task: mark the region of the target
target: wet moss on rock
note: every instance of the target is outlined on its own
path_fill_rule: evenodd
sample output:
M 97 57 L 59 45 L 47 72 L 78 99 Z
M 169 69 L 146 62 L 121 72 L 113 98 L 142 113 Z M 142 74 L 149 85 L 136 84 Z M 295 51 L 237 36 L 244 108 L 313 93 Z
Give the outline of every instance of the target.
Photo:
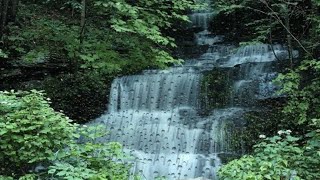
M 223 69 L 219 68 L 219 69 L 216 68 L 212 70 L 205 73 L 201 83 L 200 98 L 200 104 L 202 112 L 202 115 L 208 115 L 213 109 L 218 108 L 224 107 L 228 104 L 229 104 L 231 100 L 230 99 L 232 91 L 232 86 L 231 77 L 230 79 L 231 74 L 229 69 Z
M 103 78 L 97 74 L 89 73 L 77 73 L 73 74 L 65 74 L 54 77 L 46 78 L 43 82 L 41 87 L 47 94 L 52 100 L 52 104 L 53 108 L 57 110 L 61 110 L 72 119 L 76 120 L 79 123 L 84 123 L 96 118 L 102 114 L 106 110 L 106 106 L 113 77 Z
M 47 95 L 51 100 L 52 102 L 51 106 L 57 111 L 61 111 L 69 117 L 78 123 L 85 123 L 100 116 L 102 114 L 107 110 L 106 104 L 108 103 L 109 95 L 111 84 L 114 78 L 113 76 L 100 75 L 96 73 L 80 72 L 74 73 L 63 73 L 59 75 L 49 75 L 38 79 L 19 82 L 12 83 L 2 88 L 8 90 L 12 89 L 21 90 L 32 90 L 30 89 L 44 90 Z

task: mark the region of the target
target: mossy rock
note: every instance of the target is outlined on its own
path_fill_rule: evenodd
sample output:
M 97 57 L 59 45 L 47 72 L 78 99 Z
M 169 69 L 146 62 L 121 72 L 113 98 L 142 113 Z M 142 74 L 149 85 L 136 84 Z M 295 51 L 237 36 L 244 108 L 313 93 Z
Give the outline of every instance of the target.
M 230 99 L 232 91 L 232 84 L 230 76 L 231 76 L 231 71 L 228 69 L 213 69 L 213 70 L 206 73 L 205 74 L 202 80 L 201 85 L 200 97 L 202 114 L 206 115 L 214 109 L 216 108 L 220 108 L 224 107 L 228 104 L 230 103 Z

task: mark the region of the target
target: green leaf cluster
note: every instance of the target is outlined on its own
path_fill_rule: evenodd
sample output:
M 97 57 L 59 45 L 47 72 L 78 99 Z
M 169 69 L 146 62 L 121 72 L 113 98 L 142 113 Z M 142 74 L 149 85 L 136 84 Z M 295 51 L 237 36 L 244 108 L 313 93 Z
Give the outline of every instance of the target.
M 159 1 L 155 0 L 143 0 L 133 3 L 129 1 L 123 0 L 99 0 L 94 3 L 101 11 L 101 13 L 110 15 L 110 12 L 112 12 L 111 17 L 109 21 L 113 29 L 119 32 L 126 32 L 138 34 L 149 39 L 157 44 L 166 46 L 169 45 L 175 47 L 175 45 L 172 38 L 164 36 L 160 29 L 172 27 L 172 23 L 176 20 L 188 21 L 188 17 L 182 13 L 187 10 L 195 8 L 193 1 L 185 0 L 170 0 L 172 1 L 164 0 Z
M 0 158 L 3 168 L 11 167 L 13 165 L 27 167 L 37 162 L 48 160 L 49 157 L 57 150 L 62 148 L 73 140 L 73 133 L 76 129 L 76 126 L 70 123 L 71 122 L 67 117 L 60 113 L 54 111 L 49 105 L 49 101 L 44 98 L 43 92 L 34 90 L 30 93 L 24 92 L 0 92 L 0 149 L 1 151 Z
M 320 104 L 319 94 L 320 86 L 320 81 L 319 77 L 320 69 L 320 64 L 318 60 L 314 59 L 312 60 L 306 60 L 302 61 L 300 65 L 296 68 L 284 74 L 279 75 L 275 82 L 282 87 L 281 91 L 279 93 L 285 94 L 288 96 L 288 100 L 283 112 L 287 115 L 288 119 L 293 119 L 296 124 L 301 125 L 310 125 L 313 119 L 320 117 L 320 109 L 318 108 Z
M 93 180 L 116 179 L 128 179 L 129 175 L 129 168 L 130 166 L 123 163 L 124 159 L 126 159 L 129 157 L 124 156 L 122 152 L 122 146 L 118 143 L 114 142 L 110 143 L 102 143 L 97 141 L 97 138 L 103 137 L 106 133 L 106 129 L 101 126 L 94 127 L 93 125 L 89 127 L 80 129 L 79 134 L 81 135 L 82 141 L 76 144 L 70 144 L 67 148 L 62 151 L 58 151 L 52 159 L 55 162 L 50 166 L 48 168 L 48 174 L 58 179 L 76 179 L 80 180 L 85 179 Z

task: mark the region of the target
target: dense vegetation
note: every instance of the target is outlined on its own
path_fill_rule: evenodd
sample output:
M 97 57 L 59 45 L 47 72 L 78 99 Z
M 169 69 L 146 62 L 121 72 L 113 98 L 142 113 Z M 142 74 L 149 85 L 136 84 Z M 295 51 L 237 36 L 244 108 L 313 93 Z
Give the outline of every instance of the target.
M 282 112 L 276 112 L 270 117 L 253 116 L 251 125 L 245 130 L 246 140 L 251 140 L 257 144 L 253 146 L 254 151 L 251 154 L 230 162 L 221 168 L 219 176 L 223 179 L 238 180 L 247 179 L 319 179 L 320 175 L 320 147 L 319 104 L 320 100 L 318 95 L 320 91 L 319 72 L 319 49 L 320 15 L 319 13 L 320 1 L 316 0 L 275 0 L 267 1 L 263 0 L 255 1 L 244 0 L 230 1 L 217 0 L 214 5 L 219 8 L 219 12 L 215 19 L 216 22 L 229 22 L 231 23 L 220 24 L 220 28 L 213 28 L 219 24 L 212 25 L 213 31 L 219 32 L 221 29 L 226 28 L 230 31 L 225 34 L 228 38 L 236 40 L 244 44 L 261 42 L 266 43 L 280 42 L 284 44 L 288 47 L 290 66 L 284 73 L 280 74 L 275 83 L 283 87 L 279 93 L 287 95 L 285 103 L 278 108 Z M 299 49 L 301 60 L 295 61 L 293 55 L 293 49 Z M 236 19 L 240 15 L 244 18 L 240 24 Z M 256 140 L 258 133 L 260 134 L 260 140 Z M 238 34 L 243 31 L 245 34 Z M 266 137 L 266 135 L 272 136 L 274 137 Z

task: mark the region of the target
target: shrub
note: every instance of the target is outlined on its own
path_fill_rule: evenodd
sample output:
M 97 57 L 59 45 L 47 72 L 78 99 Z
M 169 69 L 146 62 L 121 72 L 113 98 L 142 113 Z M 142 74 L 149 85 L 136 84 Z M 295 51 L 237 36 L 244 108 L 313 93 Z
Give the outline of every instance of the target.
M 97 141 L 97 139 L 103 137 L 106 133 L 106 129 L 99 126 L 81 127 L 76 124 L 72 124 L 69 118 L 58 112 L 55 112 L 49 105 L 49 99 L 44 97 L 44 93 L 40 91 L 32 90 L 31 91 L 9 92 L 0 92 L 0 153 L 0 163 L 1 167 L 0 172 L 0 179 L 9 180 L 16 178 L 20 180 L 50 179 L 53 180 L 69 179 L 76 180 L 86 179 L 93 180 L 116 179 L 128 179 L 129 166 L 122 162 L 127 157 L 121 152 L 122 148 L 120 144 L 113 142 L 106 143 Z M 41 172 L 35 170 L 35 166 L 40 164 L 45 165 Z M 81 141 L 77 141 L 80 137 Z
M 0 155 L 1 171 L 7 173 L 21 173 L 27 171 L 36 163 L 47 160 L 57 150 L 63 148 L 64 145 L 68 144 L 73 141 L 75 131 L 77 126 L 70 123 L 69 119 L 61 113 L 54 111 L 49 104 L 49 99 L 45 99 L 44 92 L 32 90 L 33 91 L 21 92 L 5 92 L 0 92 L 0 151 L 2 152 Z
M 302 146 L 297 143 L 300 139 L 290 135 L 290 130 L 278 132 L 279 136 L 275 136 L 270 138 L 266 138 L 266 140 L 255 146 L 255 151 L 253 155 L 246 155 L 239 159 L 231 161 L 220 169 L 219 174 L 220 178 L 226 180 L 260 180 L 264 179 L 277 180 L 279 179 L 284 180 L 297 180 L 304 179 L 311 180 L 319 178 L 320 155 L 318 150 L 320 146 L 319 139 L 319 132 L 314 131 L 309 134 L 310 139 L 306 145 Z M 260 135 L 260 138 L 265 138 L 264 135 Z M 317 141 L 317 143 L 313 142 Z
M 108 143 L 98 142 L 97 139 L 105 135 L 106 130 L 101 126 L 92 126 L 88 128 L 82 128 L 78 131 L 82 138 L 82 142 L 70 144 L 65 150 L 59 152 L 55 155 L 53 159 L 54 163 L 49 168 L 48 174 L 51 175 L 51 178 L 58 179 L 65 179 L 80 180 L 85 179 L 94 180 L 117 179 L 129 179 L 129 166 L 127 166 L 121 161 L 126 157 L 122 152 L 122 146 L 118 143 L 114 142 Z

